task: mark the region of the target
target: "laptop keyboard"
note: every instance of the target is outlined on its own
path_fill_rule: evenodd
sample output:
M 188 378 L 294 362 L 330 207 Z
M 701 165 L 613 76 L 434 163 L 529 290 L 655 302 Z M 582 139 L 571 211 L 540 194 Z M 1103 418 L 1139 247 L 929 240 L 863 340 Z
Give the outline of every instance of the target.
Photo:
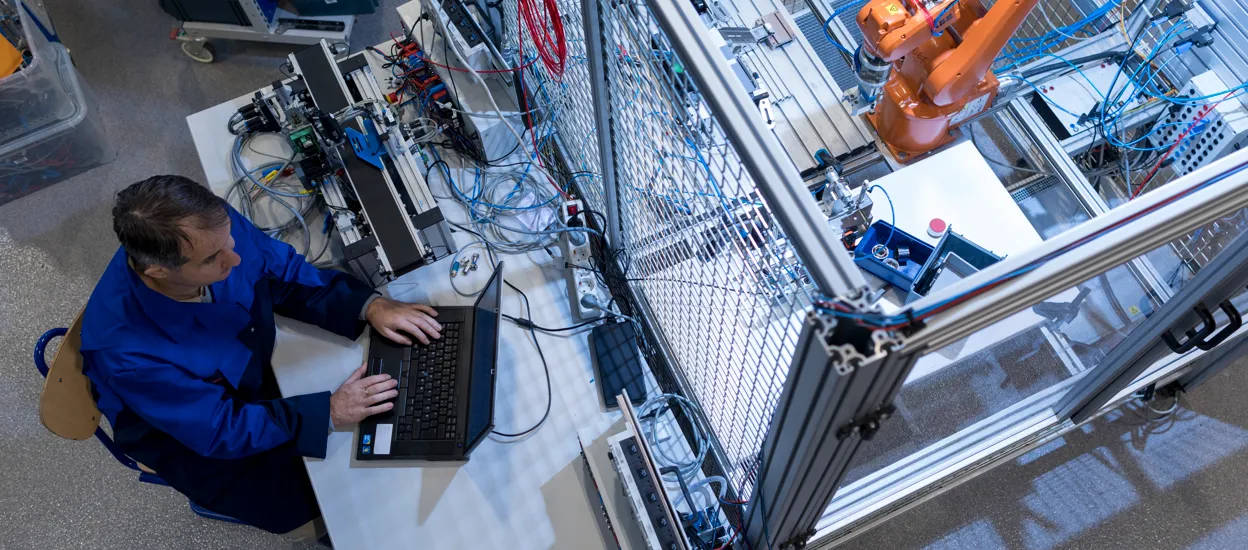
M 399 395 L 407 397 L 397 422 L 396 440 L 441 440 L 454 439 L 457 431 L 457 389 L 460 323 L 444 323 L 440 339 L 433 340 L 427 345 L 416 344 L 409 348 L 405 355 L 410 352 L 410 357 L 401 363 L 401 375 L 399 381 Z

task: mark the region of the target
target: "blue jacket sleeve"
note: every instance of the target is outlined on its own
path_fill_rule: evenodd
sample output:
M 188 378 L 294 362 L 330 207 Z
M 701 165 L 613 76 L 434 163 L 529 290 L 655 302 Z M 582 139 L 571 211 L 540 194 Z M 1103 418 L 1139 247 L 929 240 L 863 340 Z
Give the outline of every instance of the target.
M 125 354 L 105 351 L 90 353 L 89 360 L 96 365 L 102 361 L 111 363 L 111 374 L 106 383 L 134 412 L 154 427 L 168 434 L 198 454 L 212 458 L 235 459 L 250 456 L 293 441 L 295 451 L 302 456 L 325 458 L 329 424 L 330 392 L 326 392 L 246 403 L 227 395 L 224 387 L 199 378 L 175 365 L 145 363 Z
M 367 301 L 376 291 L 350 274 L 331 269 L 319 269 L 309 263 L 291 246 L 264 233 L 235 211 L 231 210 L 232 222 L 244 228 L 244 233 L 263 258 L 272 293 L 274 310 L 278 314 L 315 325 L 350 339 L 356 339 L 362 332 L 366 325 L 359 321 L 361 311 Z

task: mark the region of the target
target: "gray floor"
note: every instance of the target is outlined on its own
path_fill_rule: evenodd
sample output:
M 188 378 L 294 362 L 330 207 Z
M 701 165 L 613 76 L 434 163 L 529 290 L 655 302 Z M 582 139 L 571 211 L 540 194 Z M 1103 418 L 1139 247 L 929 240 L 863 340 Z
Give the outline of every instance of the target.
M 116 244 L 110 230 L 108 210 L 112 194 L 129 183 L 158 172 L 203 176 L 183 119 L 186 115 L 249 91 L 276 77 L 283 48 L 219 42 L 220 61 L 212 66 L 190 62 L 167 37 L 172 22 L 152 1 L 80 2 L 49 0 L 50 10 L 82 74 L 95 93 L 119 155 L 114 163 L 0 207 L 0 450 L 0 548 L 283 548 L 291 545 L 256 530 L 197 518 L 171 489 L 140 484 L 93 442 L 66 442 L 49 434 L 37 423 L 36 404 L 42 381 L 30 364 L 30 346 L 45 329 L 67 324 L 81 307 Z M 985 475 L 852 541 L 847 547 L 862 548 L 1239 548 L 1248 547 L 1248 504 L 1243 486 L 1248 477 L 1248 410 L 1241 406 L 1248 383 L 1248 369 L 1233 370 L 1189 397 L 1181 421 L 1148 436 L 1132 416 L 1121 415 Z M 357 46 L 380 41 L 399 25 L 391 1 L 375 15 L 361 18 L 352 44 Z
M 844 544 L 851 549 L 959 549 L 1014 548 L 1033 550 L 1064 549 L 1235 549 L 1248 547 L 1248 503 L 1243 484 L 1248 477 L 1248 411 L 1243 406 L 1243 388 L 1248 387 L 1248 362 L 1241 361 L 1183 399 L 1184 406 L 1172 422 L 1146 423 L 1133 411 L 1117 411 L 1057 441 L 995 469 Z
M 0 548 L 283 548 L 291 544 L 251 528 L 200 519 L 189 511 L 186 500 L 168 488 L 140 484 L 133 473 L 117 464 L 97 443 L 63 441 L 50 434 L 37 422 L 36 405 L 42 382 L 31 362 L 31 345 L 45 329 L 68 324 L 84 304 L 96 280 L 116 248 L 109 215 L 112 194 L 128 184 L 153 174 L 176 173 L 202 179 L 203 173 L 184 119 L 187 115 L 251 91 L 279 77 L 278 66 L 290 47 L 218 41 L 219 62 L 207 66 L 192 61 L 168 37 L 174 20 L 159 9 L 156 0 L 119 0 L 104 2 L 47 0 L 48 9 L 82 76 L 93 91 L 118 154 L 116 161 L 0 207 Z M 395 0 L 389 0 L 376 13 L 359 18 L 351 44 L 357 47 L 379 43 L 400 27 Z

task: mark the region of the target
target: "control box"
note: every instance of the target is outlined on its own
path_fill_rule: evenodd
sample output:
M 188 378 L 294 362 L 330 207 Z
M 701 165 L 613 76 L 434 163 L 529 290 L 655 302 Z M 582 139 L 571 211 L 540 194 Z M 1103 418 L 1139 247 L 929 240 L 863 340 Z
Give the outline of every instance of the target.
M 1174 149 L 1172 169 L 1179 176 L 1188 174 L 1248 144 L 1248 112 L 1238 98 L 1232 97 L 1218 104 L 1217 99 L 1209 105 L 1199 104 L 1187 105 L 1177 109 L 1162 117 L 1154 131 L 1152 141 L 1159 147 L 1171 145 L 1186 133 L 1184 140 Z M 1179 95 L 1189 97 L 1208 97 L 1231 88 L 1213 71 L 1208 71 L 1193 78 L 1183 89 Z

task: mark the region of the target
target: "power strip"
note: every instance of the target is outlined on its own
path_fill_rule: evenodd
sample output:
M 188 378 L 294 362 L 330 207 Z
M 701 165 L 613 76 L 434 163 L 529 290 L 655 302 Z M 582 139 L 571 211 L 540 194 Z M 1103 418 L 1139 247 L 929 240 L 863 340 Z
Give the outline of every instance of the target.
M 441 27 L 447 31 L 444 35 L 444 39 L 451 39 L 454 43 L 453 50 L 458 54 L 463 63 L 479 71 L 491 69 L 490 52 L 485 42 L 486 35 L 477 20 L 477 14 L 470 10 L 463 0 L 424 0 L 423 12 L 438 17 Z
M 666 496 L 661 490 L 654 476 L 646 466 L 646 460 L 640 450 L 634 435 L 627 430 L 611 437 L 608 441 L 608 455 L 614 468 L 622 481 L 622 488 L 631 506 L 632 517 L 640 524 L 648 550 L 674 550 L 684 548 L 682 538 L 670 519 L 671 514 L 666 505 Z
M 596 307 L 586 307 L 584 298 L 592 296 L 592 302 L 600 303 L 598 280 L 593 270 L 592 261 L 592 248 L 588 233 L 580 231 L 569 231 L 562 234 L 560 245 L 567 272 L 566 276 L 570 306 L 573 313 L 581 320 L 587 320 L 599 318 L 605 314 Z M 563 203 L 559 210 L 560 219 L 565 226 L 572 227 L 579 223 L 582 228 L 585 224 L 584 206 L 581 200 L 568 200 Z

